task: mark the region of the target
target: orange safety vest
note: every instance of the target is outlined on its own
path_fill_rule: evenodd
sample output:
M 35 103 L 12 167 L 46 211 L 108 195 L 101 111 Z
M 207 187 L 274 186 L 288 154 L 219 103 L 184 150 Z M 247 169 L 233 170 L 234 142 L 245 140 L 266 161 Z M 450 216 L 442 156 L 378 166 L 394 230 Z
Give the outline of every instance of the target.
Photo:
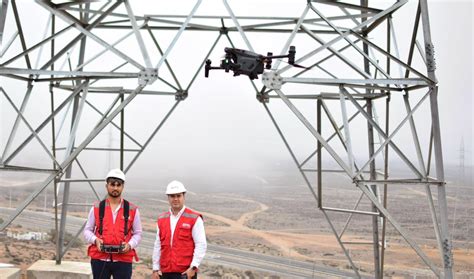
M 186 208 L 185 209 L 177 223 L 174 231 L 172 245 L 171 244 L 171 239 L 170 212 L 166 212 L 159 215 L 157 222 L 159 230 L 159 234 L 161 245 L 160 270 L 163 272 L 184 272 L 190 267 L 193 257 L 195 245 L 192 236 L 192 230 L 198 217 L 203 218 L 201 214 Z
M 137 208 L 133 203 L 129 203 L 129 218 L 127 226 L 128 227 L 128 231 L 126 235 L 124 234 L 125 226 L 123 203 L 121 205 L 116 217 L 115 223 L 113 223 L 113 216 L 109 201 L 106 199 L 105 205 L 105 209 L 102 227 L 102 235 L 99 231 L 100 224 L 99 207 L 100 202 L 96 202 L 94 205 L 95 227 L 95 235 L 103 240 L 103 243 L 109 245 L 119 245 L 123 242 L 128 242 L 132 236 L 133 224 Z M 105 260 L 109 259 L 122 262 L 132 263 L 134 258 L 138 262 L 138 257 L 135 249 L 132 249 L 126 253 L 109 254 L 99 251 L 95 244 L 91 244 L 88 248 L 88 255 L 93 259 Z

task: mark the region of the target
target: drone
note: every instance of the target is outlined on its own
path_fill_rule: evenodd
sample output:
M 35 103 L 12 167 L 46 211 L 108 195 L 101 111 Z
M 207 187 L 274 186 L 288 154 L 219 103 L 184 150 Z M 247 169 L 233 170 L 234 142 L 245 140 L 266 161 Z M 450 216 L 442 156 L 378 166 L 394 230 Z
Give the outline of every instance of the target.
M 235 76 L 242 75 L 247 75 L 251 80 L 258 79 L 258 75 L 263 73 L 264 69 L 271 69 L 272 65 L 272 59 L 279 58 L 288 58 L 288 64 L 292 65 L 296 67 L 301 67 L 295 63 L 295 55 L 296 51 L 294 46 L 290 46 L 289 51 L 287 55 L 281 55 L 273 56 L 274 53 L 268 52 L 266 56 L 249 51 L 235 48 L 225 48 L 225 57 L 222 59 L 219 67 L 215 67 L 211 66 L 212 61 L 210 59 L 206 60 L 205 71 L 205 76 L 207 79 L 210 70 L 218 69 L 222 69 L 226 72 L 233 71 Z

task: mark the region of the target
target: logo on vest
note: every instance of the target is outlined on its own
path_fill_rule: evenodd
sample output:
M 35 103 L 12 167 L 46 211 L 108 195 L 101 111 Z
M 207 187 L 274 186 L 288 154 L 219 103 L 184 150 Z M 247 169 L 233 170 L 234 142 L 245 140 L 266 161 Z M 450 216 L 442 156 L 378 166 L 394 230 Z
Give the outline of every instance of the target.
M 189 229 L 191 228 L 191 225 L 187 223 L 183 223 L 182 226 L 182 228 Z

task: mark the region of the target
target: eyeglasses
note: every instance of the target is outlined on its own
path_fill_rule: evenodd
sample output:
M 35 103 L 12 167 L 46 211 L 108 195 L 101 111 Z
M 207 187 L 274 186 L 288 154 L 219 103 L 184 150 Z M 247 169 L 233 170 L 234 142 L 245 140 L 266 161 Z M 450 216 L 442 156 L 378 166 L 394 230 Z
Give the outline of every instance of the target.
M 107 181 L 108 184 L 112 186 L 116 186 L 119 187 L 123 185 L 123 181 L 119 179 L 111 178 L 110 177 Z
M 184 195 L 181 193 L 179 194 L 169 194 L 168 196 L 171 198 L 180 198 Z

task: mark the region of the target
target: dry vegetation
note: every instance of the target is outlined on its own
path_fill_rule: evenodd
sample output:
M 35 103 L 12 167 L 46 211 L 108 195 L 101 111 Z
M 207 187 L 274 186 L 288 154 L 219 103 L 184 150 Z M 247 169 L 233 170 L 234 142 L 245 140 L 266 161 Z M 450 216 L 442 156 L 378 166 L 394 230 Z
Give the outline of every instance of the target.
M 34 240 L 18 240 L 8 237 L 1 238 L 0 253 L 0 263 L 10 263 L 22 269 L 21 277 L 26 279 L 26 269 L 31 265 L 38 260 L 54 260 L 55 256 L 55 244 L 51 241 L 46 240 L 42 241 Z M 250 270 L 242 270 L 230 268 L 219 265 L 205 263 L 200 266 L 200 274 L 199 278 L 206 279 L 215 279 L 219 278 L 236 279 L 266 278 L 279 279 L 280 277 Z M 139 279 L 150 278 L 152 267 L 150 258 L 145 256 L 140 262 L 133 265 L 133 278 Z M 89 260 L 86 254 L 86 245 L 81 246 L 70 249 L 63 259 L 63 261 L 88 262 Z M 9 231 L 20 233 L 28 231 L 20 227 L 16 226 L 9 228 Z
M 283 179 L 266 184 L 250 186 L 240 191 L 218 191 L 201 188 L 187 194 L 187 205 L 203 213 L 209 242 L 259 253 L 286 257 L 346 269 L 348 268 L 348 263 L 336 241 L 324 216 L 317 208 L 316 203 L 306 186 L 285 186 Z M 390 189 L 388 207 L 393 215 L 420 245 L 424 252 L 439 266 L 439 254 L 423 187 L 398 187 Z M 469 228 L 473 227 L 472 192 L 469 187 L 447 188 L 449 212 L 456 210 L 456 224 L 454 232 L 454 268 L 458 278 L 468 278 L 474 276 L 474 237 Z M 428 276 L 433 275 L 392 226 L 388 225 L 385 270 L 385 276 Z M 0 249 L 0 262 L 12 263 L 24 269 L 37 259 L 53 259 L 54 244 L 49 242 L 15 241 L 7 239 L 2 241 Z M 126 193 L 128 199 L 140 206 L 143 225 L 146 231 L 154 232 L 157 213 L 168 209 L 164 195 L 148 191 Z M 352 208 L 360 193 L 353 185 L 345 186 L 336 184 L 337 178 L 328 177 L 329 183 L 333 178 L 335 187 L 324 189 L 325 206 L 332 207 Z M 202 266 L 200 278 L 278 278 L 271 275 L 248 270 L 239 270 L 212 264 L 211 258 Z M 356 215 L 343 237 L 343 241 L 371 241 L 371 217 Z M 363 271 L 373 272 L 372 245 L 347 245 L 355 262 Z M 135 265 L 134 278 L 147 278 L 151 269 L 151 259 L 143 254 L 141 263 Z M 337 231 L 341 230 L 347 220 L 348 214 L 329 212 L 330 219 Z M 64 260 L 87 261 L 85 247 L 71 249 Z M 16 188 L 14 192 L 15 200 L 21 201 L 28 192 L 28 188 Z M 84 217 L 87 212 L 84 208 L 70 208 L 73 215 Z M 41 210 L 43 205 L 41 200 L 37 200 L 28 208 Z M 364 198 L 358 210 L 370 210 L 370 204 Z M 0 204 L 7 205 L 9 201 L 5 190 L 0 197 Z M 84 202 L 84 195 L 72 195 L 72 202 Z

